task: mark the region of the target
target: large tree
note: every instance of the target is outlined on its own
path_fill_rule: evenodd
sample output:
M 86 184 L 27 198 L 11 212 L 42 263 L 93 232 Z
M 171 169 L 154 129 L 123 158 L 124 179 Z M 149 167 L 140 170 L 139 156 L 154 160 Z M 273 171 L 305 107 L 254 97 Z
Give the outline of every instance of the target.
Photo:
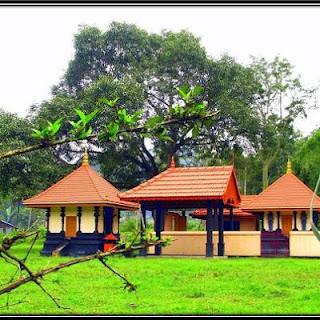
M 205 88 L 198 98 L 207 100 L 210 110 L 220 112 L 211 127 L 200 125 L 193 130 L 200 135 L 192 134 L 188 126 L 171 126 L 168 130 L 170 140 L 147 139 L 143 137 L 134 135 L 120 144 L 106 147 L 100 144 L 102 154 L 97 157 L 97 163 L 105 174 L 120 187 L 131 187 L 139 182 L 156 174 L 167 166 L 172 155 L 178 155 L 181 161 L 188 159 L 198 145 L 208 144 L 219 153 L 234 142 L 249 139 L 255 126 L 255 118 L 251 106 L 252 100 L 257 89 L 251 70 L 238 64 L 234 59 L 226 56 L 216 61 L 208 56 L 199 39 L 187 31 L 182 31 L 177 33 L 165 31 L 160 34 L 150 34 L 134 25 L 113 22 L 105 32 L 94 27 L 84 26 L 75 37 L 75 54 L 60 84 L 53 88 L 54 99 L 33 108 L 32 117 L 41 122 L 51 114 L 52 118 L 62 115 L 68 117 L 75 104 L 80 105 L 87 112 L 91 111 L 103 96 L 114 97 L 114 92 L 121 96 L 121 103 L 133 112 L 142 107 L 146 117 L 165 114 L 182 99 L 175 88 L 180 87 L 187 92 L 184 86 L 196 86 L 200 84 Z M 72 155 L 64 148 L 59 148 L 64 157 Z M 112 115 L 106 111 L 106 118 Z
M 270 175 L 270 169 L 283 168 L 288 158 L 293 152 L 294 141 L 300 134 L 294 130 L 294 120 L 301 116 L 306 117 L 308 108 L 314 106 L 310 104 L 311 99 L 314 95 L 315 89 L 309 89 L 304 87 L 301 82 L 299 76 L 294 75 L 294 67 L 288 61 L 277 56 L 273 60 L 269 61 L 263 58 L 253 58 L 250 66 L 254 73 L 255 78 L 260 87 L 253 105 L 257 113 L 259 123 L 256 137 L 252 141 L 253 150 L 259 160 L 262 164 L 262 190 L 268 186 L 270 177 L 272 181 L 278 177 L 282 170 L 273 170 L 273 175 Z
M 297 141 L 296 145 L 296 149 L 293 158 L 293 169 L 306 184 L 312 188 L 315 188 L 317 180 L 320 174 L 320 131 L 318 128 L 308 136 Z
M 32 195 L 46 188 L 72 169 L 67 165 L 56 157 L 54 150 L 48 149 L 44 151 L 40 151 L 7 159 L 0 160 L 0 199 L 9 199 L 19 203 L 22 199 Z M 0 153 L 13 149 L 28 146 L 36 141 L 31 135 L 31 129 L 33 125 L 29 120 L 24 119 L 13 113 L 7 112 L 0 110 L 0 134 L 1 138 L 0 149 Z

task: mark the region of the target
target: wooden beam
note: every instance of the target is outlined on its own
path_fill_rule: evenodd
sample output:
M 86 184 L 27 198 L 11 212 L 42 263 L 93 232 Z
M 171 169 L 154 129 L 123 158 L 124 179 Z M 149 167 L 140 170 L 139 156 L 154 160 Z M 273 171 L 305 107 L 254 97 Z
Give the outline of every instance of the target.
M 104 232 L 105 234 L 109 234 L 113 232 L 113 210 L 115 210 L 111 207 L 104 207 Z
M 218 214 L 219 220 L 219 225 L 218 244 L 218 256 L 224 256 L 224 218 L 223 213 L 224 209 L 224 205 L 222 201 L 220 201 L 219 204 Z
M 97 206 L 95 206 L 94 209 L 95 225 L 95 231 L 93 232 L 98 233 L 98 227 L 99 211 L 99 207 Z
M 77 207 L 77 211 L 78 223 L 78 233 L 82 232 L 81 231 L 81 225 L 82 211 L 82 207 Z
M 234 231 L 234 221 L 233 208 L 231 205 L 229 211 L 230 209 L 230 219 L 231 231 Z
M 143 244 L 145 243 L 145 239 L 144 238 L 146 234 L 146 209 L 144 204 L 142 201 L 141 206 L 141 213 L 142 215 L 140 223 L 140 230 L 141 244 Z M 139 252 L 140 256 L 146 256 L 147 254 L 147 248 L 141 248 Z
M 161 202 L 157 202 L 156 204 L 155 221 L 155 230 L 156 236 L 160 241 L 161 237 L 161 233 L 162 217 L 162 213 L 163 209 L 161 206 Z M 161 247 L 160 245 L 156 245 L 155 248 L 155 255 L 161 255 Z
M 214 209 L 213 213 L 214 211 L 213 218 L 213 229 L 214 231 L 218 231 L 218 201 L 215 201 Z
M 280 227 L 280 211 L 277 211 L 277 230 L 280 231 L 281 230 Z
M 213 251 L 213 239 L 212 235 L 213 229 L 213 223 L 212 206 L 213 208 L 212 200 L 209 200 L 207 203 L 207 212 L 206 229 L 207 233 L 206 250 L 206 257 L 213 257 L 214 252 Z M 216 207 L 216 202 L 215 205 Z
M 260 215 L 261 227 L 261 231 L 265 231 L 264 224 L 264 212 L 261 212 Z
M 66 209 L 65 207 L 61 207 L 61 214 L 60 212 L 61 220 L 61 233 L 64 233 L 65 215 L 65 209 Z
M 293 231 L 298 231 L 297 226 L 297 211 L 293 211 L 294 221 L 294 226 Z
M 46 220 L 47 232 L 51 232 L 49 231 L 50 217 L 50 208 L 49 206 L 46 210 Z

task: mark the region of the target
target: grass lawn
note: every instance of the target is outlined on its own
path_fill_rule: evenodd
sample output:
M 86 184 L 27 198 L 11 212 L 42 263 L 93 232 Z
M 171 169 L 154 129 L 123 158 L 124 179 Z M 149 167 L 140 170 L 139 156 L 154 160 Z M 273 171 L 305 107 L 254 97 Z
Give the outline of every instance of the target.
M 319 294 L 320 260 L 316 259 L 282 258 L 237 258 L 219 259 L 197 258 L 127 258 L 121 257 L 110 259 L 110 264 L 129 278 L 138 288 L 136 292 L 124 292 L 121 280 L 114 276 L 99 263 L 95 261 L 71 267 L 52 274 L 46 277 L 42 284 L 56 297 L 60 299 L 60 303 L 71 309 L 67 310 L 58 309 L 50 299 L 32 282 L 9 294 L 9 304 L 15 304 L 9 308 L 5 307 L 7 296 L 0 296 L 0 314 L 127 314 L 320 314 Z M 43 244 L 38 243 L 29 258 L 29 264 L 36 270 L 41 267 L 45 267 L 70 259 L 65 257 L 42 257 L 38 254 Z M 2 287 L 15 270 L 0 259 L 0 282 Z M 11 251 L 22 256 L 26 249 L 26 244 L 19 244 Z M 22 299 L 23 303 L 16 304 Z

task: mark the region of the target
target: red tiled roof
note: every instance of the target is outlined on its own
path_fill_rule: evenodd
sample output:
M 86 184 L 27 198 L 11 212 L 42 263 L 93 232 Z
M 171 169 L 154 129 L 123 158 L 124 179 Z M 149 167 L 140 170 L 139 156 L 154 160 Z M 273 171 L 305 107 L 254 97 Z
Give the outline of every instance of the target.
M 233 211 L 234 216 L 245 217 L 254 217 L 251 213 L 244 211 L 241 209 L 244 204 L 247 204 L 251 202 L 256 196 L 257 195 L 241 195 L 241 200 L 240 207 L 238 208 L 234 208 Z M 202 218 L 206 216 L 207 214 L 207 209 L 205 208 L 195 210 L 192 214 L 192 216 Z M 224 211 L 224 215 L 230 215 L 230 210 L 227 208 L 225 208 Z
M 233 166 L 190 167 L 184 167 L 176 168 L 172 166 L 156 176 L 132 189 L 120 194 L 120 199 L 135 200 L 194 200 L 217 199 L 223 199 L 224 202 L 232 201 L 237 206 L 240 201 L 240 194 L 238 189 Z
M 251 202 L 259 195 L 241 195 L 241 200 L 240 207 L 241 209 L 248 205 Z
M 257 196 L 248 203 L 241 206 L 244 210 L 251 211 L 257 211 L 267 209 L 276 209 L 280 210 L 289 209 L 306 209 L 310 208 L 310 205 L 313 194 L 313 191 L 307 186 L 297 177 L 291 173 L 286 173 L 273 183 Z M 319 209 L 320 207 L 320 198 L 316 196 L 314 203 L 314 208 Z
M 74 171 L 44 191 L 33 197 L 22 202 L 29 207 L 44 207 L 52 205 L 99 205 L 108 205 L 125 209 L 132 209 L 134 210 L 139 208 L 139 204 L 121 200 L 118 195 L 121 192 L 96 172 L 87 164 L 82 164 L 79 168 Z

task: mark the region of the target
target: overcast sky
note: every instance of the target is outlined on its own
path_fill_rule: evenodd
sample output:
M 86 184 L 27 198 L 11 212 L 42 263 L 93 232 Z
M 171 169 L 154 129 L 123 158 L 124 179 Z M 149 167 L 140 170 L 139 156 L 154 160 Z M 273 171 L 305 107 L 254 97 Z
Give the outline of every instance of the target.
M 176 31 L 186 29 L 201 38 L 202 44 L 207 50 L 208 54 L 217 59 L 224 53 L 228 53 L 242 63 L 248 63 L 250 55 L 261 56 L 271 59 L 277 54 L 288 59 L 295 67 L 296 73 L 300 74 L 304 85 L 309 86 L 320 85 L 320 7 L 186 7 L 137 7 L 122 6 L 86 7 L 29 7 L 0 7 L 0 108 L 24 115 L 30 105 L 49 98 L 52 85 L 57 84 L 65 71 L 69 60 L 73 57 L 73 36 L 81 24 L 93 25 L 105 30 L 112 21 L 134 23 L 150 32 L 159 32 L 164 29 Z M 307 119 L 299 119 L 295 126 L 305 134 L 320 126 L 320 111 L 312 111 Z

